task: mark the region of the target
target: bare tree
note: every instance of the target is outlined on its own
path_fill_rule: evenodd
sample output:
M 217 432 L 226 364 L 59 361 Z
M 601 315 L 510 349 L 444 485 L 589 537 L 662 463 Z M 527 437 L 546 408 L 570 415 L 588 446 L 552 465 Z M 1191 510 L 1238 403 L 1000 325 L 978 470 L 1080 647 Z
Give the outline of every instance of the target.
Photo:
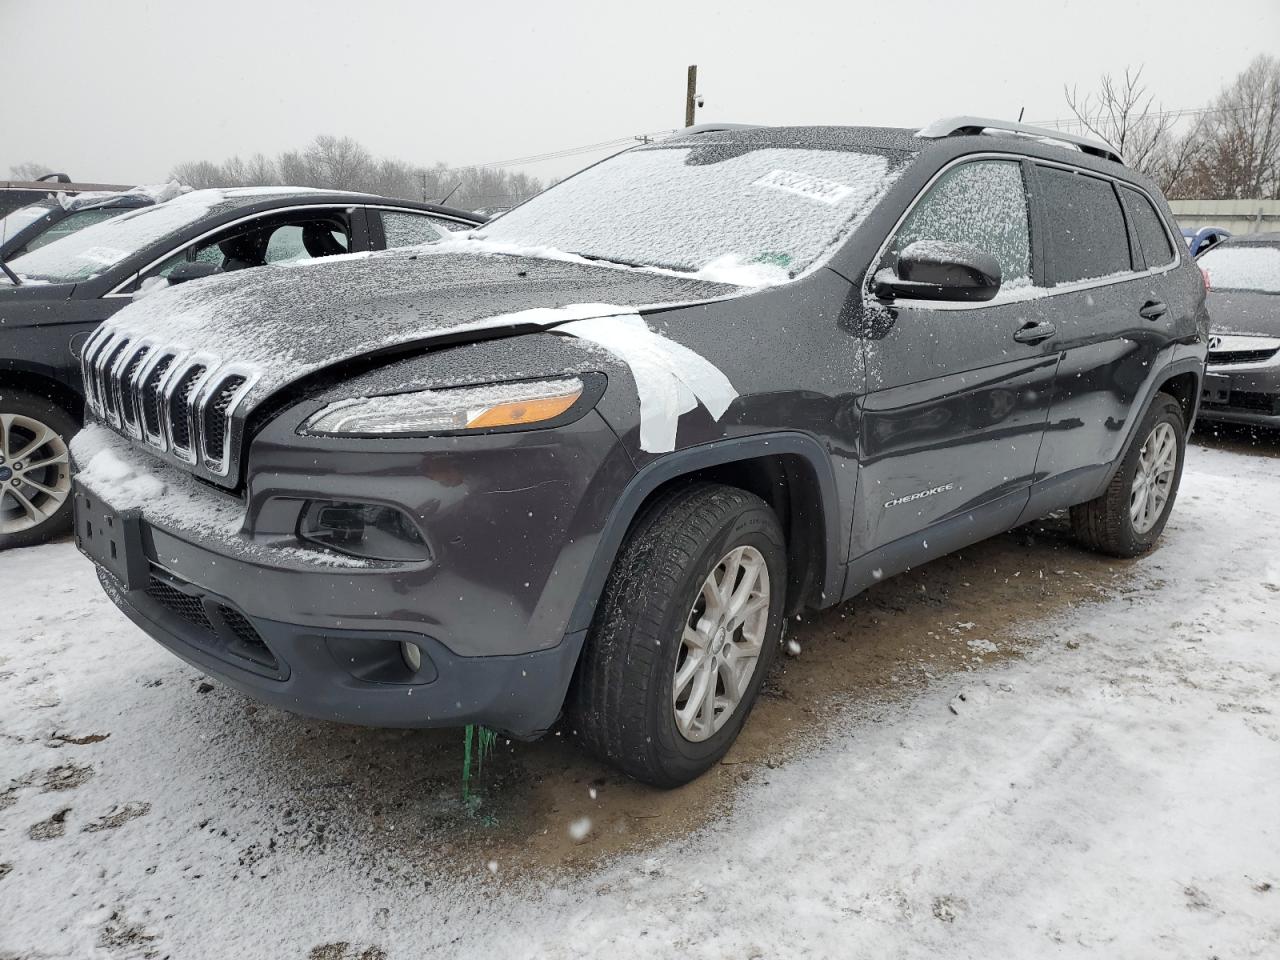
M 1064 94 L 1068 105 L 1086 131 L 1114 146 L 1131 166 L 1154 177 L 1173 138 L 1173 115 L 1154 108 L 1154 99 L 1142 82 L 1143 66 L 1135 68 L 1126 67 L 1122 79 L 1113 78 L 1112 74 L 1104 74 L 1096 91 L 1081 95 L 1076 87 L 1064 88 Z
M 413 165 L 394 158 L 375 158 L 353 138 L 321 135 L 303 150 L 284 151 L 273 159 L 258 152 L 246 160 L 234 155 L 220 164 L 207 161 L 185 162 L 174 167 L 173 178 L 197 188 L 276 184 L 350 190 L 392 197 L 440 202 L 447 198 L 450 204 L 460 207 L 496 211 L 515 205 L 543 189 L 539 179 L 493 167 L 452 168 L 441 162 L 428 167 Z
M 19 181 L 33 181 L 49 173 L 54 172 L 52 168 L 44 164 L 35 162 L 25 162 L 10 166 L 10 178 Z
M 172 169 L 171 178 L 183 184 L 199 189 L 228 185 L 221 166 L 209 161 L 192 161 L 178 164 Z
M 1202 145 L 1190 172 L 1193 191 L 1197 196 L 1236 199 L 1280 199 L 1280 58 L 1260 54 L 1215 100 L 1202 119 L 1199 129 Z
M 371 154 L 353 138 L 319 135 L 306 150 L 304 156 L 311 169 L 313 175 L 330 187 L 336 189 L 360 189 L 371 177 L 375 164 Z

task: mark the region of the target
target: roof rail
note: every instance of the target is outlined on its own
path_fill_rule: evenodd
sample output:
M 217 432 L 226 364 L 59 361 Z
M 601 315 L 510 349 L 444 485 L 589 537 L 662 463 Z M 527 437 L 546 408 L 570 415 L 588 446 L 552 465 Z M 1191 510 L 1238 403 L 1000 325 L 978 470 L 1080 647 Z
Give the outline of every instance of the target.
M 752 129 L 757 129 L 763 126 L 758 124 L 736 123 L 703 123 L 681 129 L 667 139 L 673 139 L 681 137 L 698 135 L 708 133 Z
M 971 116 L 956 116 L 937 120 L 918 131 L 915 136 L 922 138 L 935 139 L 956 135 L 967 135 L 980 134 L 990 130 L 1057 142 L 1072 146 L 1084 153 L 1104 159 L 1123 164 L 1123 159 L 1117 150 L 1105 142 L 1021 123 Z

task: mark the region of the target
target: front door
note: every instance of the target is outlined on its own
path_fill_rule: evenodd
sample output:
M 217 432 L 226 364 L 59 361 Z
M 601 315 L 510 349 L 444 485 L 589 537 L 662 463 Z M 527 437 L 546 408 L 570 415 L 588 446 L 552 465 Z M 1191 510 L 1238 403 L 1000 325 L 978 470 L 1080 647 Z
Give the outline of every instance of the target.
M 1026 503 L 1049 406 L 1058 355 L 1050 335 L 1039 337 L 1042 309 L 1033 293 L 1038 266 L 1032 252 L 1024 165 L 1019 160 L 981 159 L 962 163 L 944 172 L 909 212 L 874 268 L 893 265 L 898 252 L 914 241 L 928 239 L 962 244 L 994 255 L 1002 266 L 1002 290 L 991 303 L 961 304 L 899 300 L 888 306 L 868 305 L 868 309 L 886 311 L 881 329 L 866 342 L 867 393 L 861 413 L 860 471 L 854 520 L 850 590 L 861 589 L 870 577 L 886 576 L 925 556 L 935 556 L 1012 525 Z

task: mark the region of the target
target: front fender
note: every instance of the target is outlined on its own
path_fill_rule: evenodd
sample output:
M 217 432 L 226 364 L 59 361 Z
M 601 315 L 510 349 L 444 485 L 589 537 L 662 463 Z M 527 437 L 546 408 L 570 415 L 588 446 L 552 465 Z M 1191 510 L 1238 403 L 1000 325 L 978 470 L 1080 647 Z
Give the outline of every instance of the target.
M 820 442 L 811 435 L 799 432 L 773 432 L 764 434 L 733 438 L 687 448 L 665 455 L 642 468 L 625 487 L 605 522 L 588 574 L 570 620 L 569 633 L 586 630 L 590 625 L 603 588 L 627 533 L 649 497 L 661 487 L 673 481 L 708 469 L 765 457 L 798 456 L 808 464 L 817 480 L 822 503 L 825 564 L 820 579 L 822 593 L 833 600 L 838 599 L 843 585 L 843 562 L 847 554 L 847 545 L 841 531 L 841 511 L 830 456 Z

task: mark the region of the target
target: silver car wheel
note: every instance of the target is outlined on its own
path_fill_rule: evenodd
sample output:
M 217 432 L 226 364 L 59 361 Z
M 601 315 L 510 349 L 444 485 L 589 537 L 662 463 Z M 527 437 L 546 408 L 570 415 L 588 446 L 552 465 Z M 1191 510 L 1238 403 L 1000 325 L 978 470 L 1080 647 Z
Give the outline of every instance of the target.
M 37 527 L 54 516 L 66 501 L 71 489 L 71 475 L 67 442 L 53 429 L 37 419 L 17 414 L 0 413 L 0 534 L 14 534 Z
M 679 733 L 688 741 L 703 742 L 722 728 L 739 706 L 754 675 L 762 651 L 770 614 L 770 585 L 768 567 L 760 551 L 751 546 L 739 546 L 724 555 L 707 576 L 685 622 L 673 677 L 672 698 L 674 716 Z
M 1157 524 L 1171 493 L 1178 457 L 1178 446 L 1176 433 L 1170 424 L 1162 422 L 1156 425 L 1143 443 L 1131 489 L 1130 506 L 1130 517 L 1134 532 L 1140 535 L 1147 533 Z

